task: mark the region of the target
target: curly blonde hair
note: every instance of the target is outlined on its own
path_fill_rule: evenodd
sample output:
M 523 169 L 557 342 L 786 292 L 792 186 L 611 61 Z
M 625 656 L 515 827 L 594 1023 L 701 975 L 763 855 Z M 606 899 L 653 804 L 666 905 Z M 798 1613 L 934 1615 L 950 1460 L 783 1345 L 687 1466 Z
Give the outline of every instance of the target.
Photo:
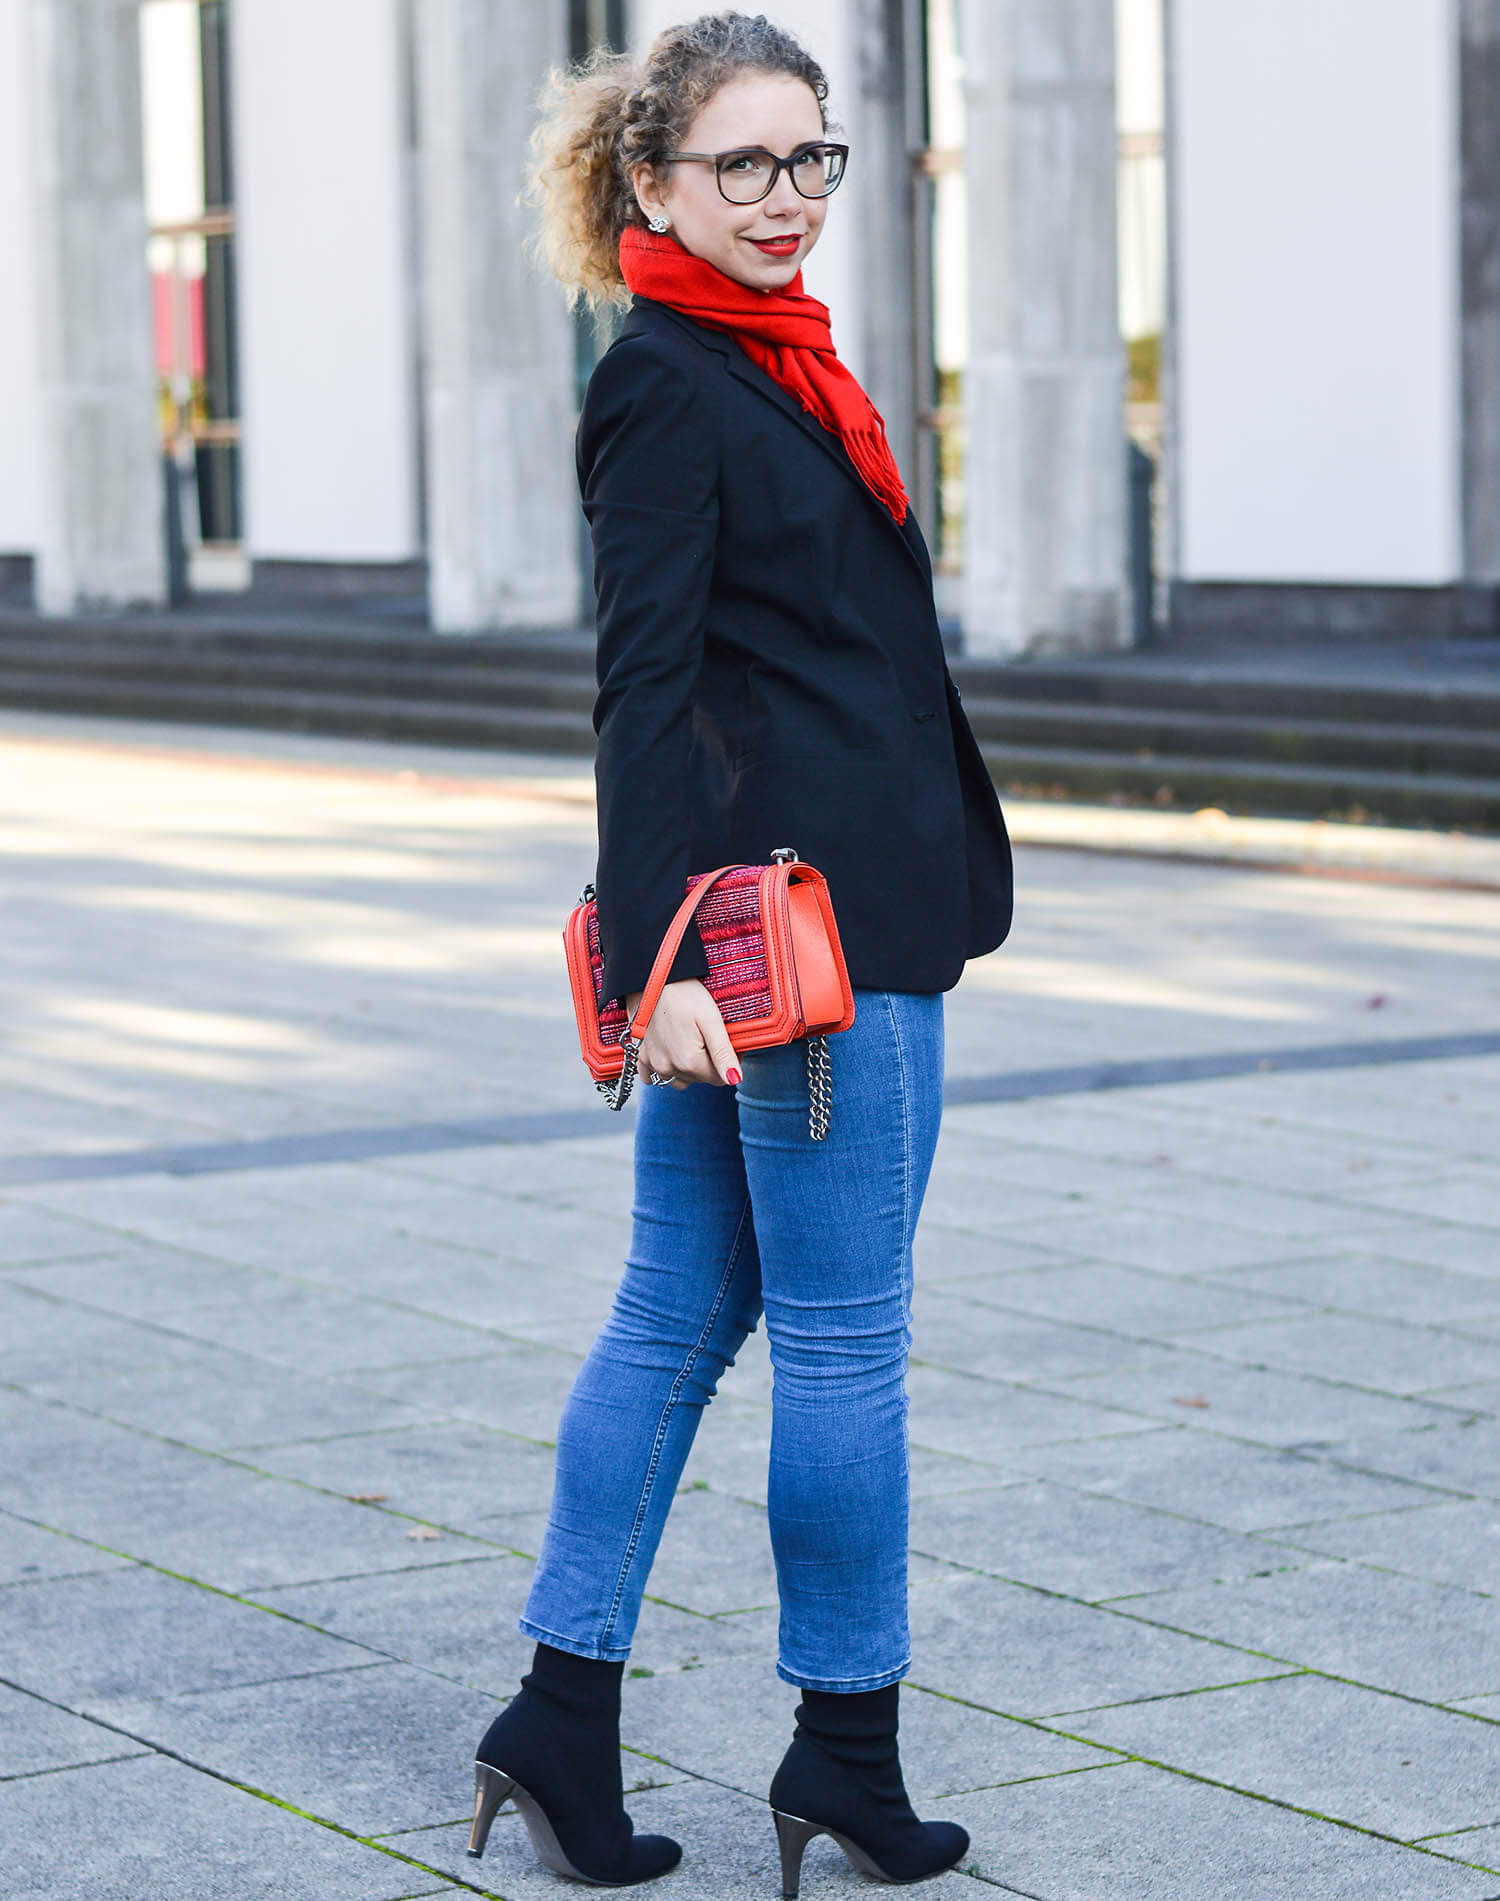
M 643 223 L 631 180 L 635 166 L 660 164 L 679 146 L 697 113 L 726 82 L 744 72 L 783 74 L 805 81 L 817 99 L 828 131 L 828 82 L 822 68 L 791 34 L 762 16 L 730 11 L 707 15 L 660 33 L 641 62 L 626 55 L 598 52 L 584 64 L 552 72 L 541 97 L 526 196 L 541 212 L 537 249 L 575 304 L 585 298 L 591 306 L 629 301 L 618 263 L 619 241 L 627 225 Z

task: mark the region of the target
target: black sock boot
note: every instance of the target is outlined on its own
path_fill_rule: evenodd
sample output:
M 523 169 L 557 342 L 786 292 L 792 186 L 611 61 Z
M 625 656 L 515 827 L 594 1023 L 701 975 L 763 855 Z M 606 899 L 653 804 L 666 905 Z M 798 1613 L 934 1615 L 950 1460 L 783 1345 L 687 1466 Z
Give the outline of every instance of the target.
M 540 1859 L 558 1873 L 601 1885 L 632 1885 L 665 1873 L 681 1860 L 680 1845 L 663 1836 L 636 1836 L 623 1804 L 619 1727 L 622 1664 L 589 1659 L 539 1644 L 518 1695 L 496 1717 L 478 1748 L 476 1819 L 469 1853 L 481 1855 L 494 1812 L 506 1797 L 513 1795 Z
M 816 1833 L 831 1833 L 862 1872 L 895 1884 L 924 1880 L 954 1866 L 968 1849 L 969 1836 L 958 1824 L 920 1822 L 905 1792 L 898 1751 L 899 1685 L 846 1695 L 804 1690 L 793 1741 L 775 1777 L 769 1794 L 782 1846 L 784 1894 L 796 1896 L 802 1849 Z

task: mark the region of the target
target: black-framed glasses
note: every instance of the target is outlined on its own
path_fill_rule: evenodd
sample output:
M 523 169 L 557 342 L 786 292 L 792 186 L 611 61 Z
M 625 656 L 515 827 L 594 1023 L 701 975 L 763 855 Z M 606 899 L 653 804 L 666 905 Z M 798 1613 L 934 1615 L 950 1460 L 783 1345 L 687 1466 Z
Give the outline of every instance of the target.
M 845 144 L 820 141 L 806 144 L 784 158 L 758 147 L 738 148 L 717 154 L 678 152 L 667 154 L 666 163 L 690 161 L 714 164 L 719 190 L 726 201 L 740 205 L 755 204 L 770 195 L 783 171 L 787 173 L 797 193 L 807 199 L 825 198 L 836 189 L 843 176 L 850 148 Z

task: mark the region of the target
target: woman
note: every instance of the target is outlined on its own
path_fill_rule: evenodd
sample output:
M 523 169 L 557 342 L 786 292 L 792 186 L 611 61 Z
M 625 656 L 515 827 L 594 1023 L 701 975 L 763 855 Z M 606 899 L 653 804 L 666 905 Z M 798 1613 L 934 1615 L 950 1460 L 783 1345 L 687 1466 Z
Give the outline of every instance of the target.
M 675 1867 L 682 1850 L 664 1837 L 635 1837 L 621 1800 L 619 1686 L 647 1576 L 695 1431 L 721 1374 L 764 1311 L 775 1372 L 768 1511 L 780 1596 L 780 1676 L 803 1690 L 794 1739 L 770 1786 L 788 1893 L 794 1893 L 805 1839 L 826 1831 L 867 1874 L 905 1883 L 951 1868 L 968 1845 L 962 1828 L 917 1820 L 903 1788 L 897 1745 L 898 1685 L 908 1666 L 906 1374 L 914 1230 L 939 1128 L 944 990 L 1006 935 L 1011 908 L 1010 853 L 996 797 L 944 666 L 928 556 L 875 410 L 833 353 L 824 308 L 801 293 L 800 268 L 821 233 L 846 150 L 829 136 L 824 74 L 793 38 L 759 18 L 725 12 L 663 33 L 640 69 L 613 59 L 560 79 L 538 135 L 537 181 L 548 256 L 564 285 L 597 301 L 635 293 L 629 317 L 590 382 L 578 435 L 578 472 L 593 539 L 598 604 L 598 898 L 607 995 L 635 1004 L 690 873 L 792 847 L 827 875 L 856 997 L 855 1025 L 831 1041 L 835 1106 L 828 1140 L 812 1142 L 802 1047 L 736 1055 L 707 989 L 701 940 L 691 930 L 643 1044 L 642 1073 L 673 1088 L 644 1090 L 636 1132 L 635 1233 L 613 1312 L 577 1379 L 561 1423 L 551 1519 L 521 1629 L 538 1642 L 531 1673 L 480 1744 L 474 1853 L 496 1805 L 513 1791 L 543 1860 L 575 1878 L 626 1886 Z

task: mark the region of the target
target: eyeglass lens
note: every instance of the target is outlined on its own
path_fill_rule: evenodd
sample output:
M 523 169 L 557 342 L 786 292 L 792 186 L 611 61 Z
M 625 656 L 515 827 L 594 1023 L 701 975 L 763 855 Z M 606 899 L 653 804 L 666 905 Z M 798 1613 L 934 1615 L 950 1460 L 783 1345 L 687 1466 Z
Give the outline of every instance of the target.
M 777 171 L 777 159 L 770 153 L 757 147 L 723 154 L 718 161 L 718 178 L 721 191 L 731 203 L 752 204 L 770 193 Z M 834 147 L 815 145 L 802 149 L 787 168 L 798 193 L 807 198 L 826 197 L 838 185 L 843 169 L 843 154 Z

